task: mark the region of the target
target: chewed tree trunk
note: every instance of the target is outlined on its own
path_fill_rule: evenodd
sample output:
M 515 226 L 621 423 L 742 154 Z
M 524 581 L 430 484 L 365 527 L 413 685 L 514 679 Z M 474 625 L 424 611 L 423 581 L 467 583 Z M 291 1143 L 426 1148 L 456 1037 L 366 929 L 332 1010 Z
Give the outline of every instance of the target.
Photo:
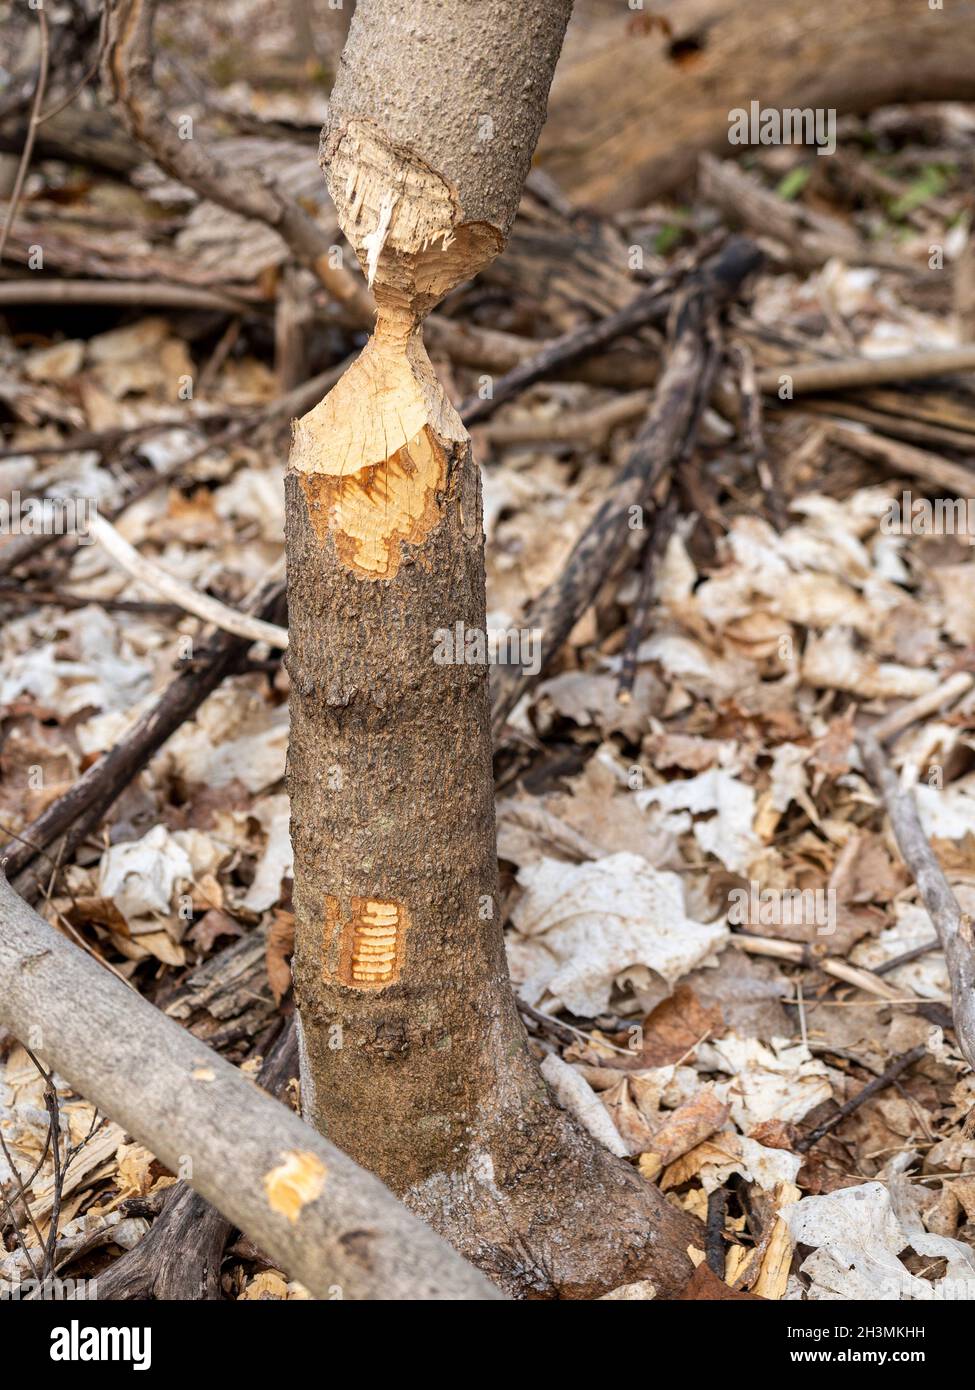
M 370 280 L 379 310 L 375 332 L 358 360 L 324 401 L 296 425 L 287 486 L 292 728 L 289 771 L 295 856 L 296 986 L 303 1036 L 303 1102 L 307 1118 L 385 1182 L 507 1290 L 527 1296 L 586 1296 L 638 1277 L 651 1277 L 665 1293 L 686 1280 L 692 1223 L 631 1169 L 605 1153 L 556 1106 L 535 1066 L 513 1000 L 505 959 L 498 891 L 486 666 L 444 660 L 444 630 L 485 630 L 485 590 L 480 481 L 466 432 L 433 372 L 421 338 L 421 320 L 444 295 L 491 260 L 504 244 L 538 135 L 570 0 L 543 0 L 517 9 L 504 0 L 443 5 L 436 0 L 360 0 L 323 135 L 322 159 L 343 227 Z

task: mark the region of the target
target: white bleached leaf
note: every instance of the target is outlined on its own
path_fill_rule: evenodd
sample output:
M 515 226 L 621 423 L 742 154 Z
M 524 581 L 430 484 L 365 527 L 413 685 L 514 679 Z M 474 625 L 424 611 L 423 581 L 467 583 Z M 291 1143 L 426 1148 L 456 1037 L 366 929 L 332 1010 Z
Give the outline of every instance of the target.
M 640 856 L 621 852 L 591 863 L 572 865 L 548 858 L 520 871 L 518 878 L 525 892 L 511 915 L 518 934 L 508 940 L 512 971 L 528 1002 L 537 1002 L 547 992 L 577 1014 L 594 1017 L 607 1007 L 613 982 L 629 968 L 643 966 L 655 972 L 669 987 L 725 944 L 729 933 L 723 923 L 704 924 L 686 917 L 680 876 L 655 870 Z
M 970 1248 L 951 1238 L 925 1232 L 905 1193 L 894 1194 L 881 1182 L 869 1182 L 821 1196 L 808 1197 L 780 1212 L 794 1243 L 815 1247 L 800 1269 L 812 1281 L 806 1297 L 813 1300 L 840 1300 L 923 1301 L 954 1297 L 972 1297 L 975 1292 L 975 1258 Z M 898 1257 L 909 1249 L 932 1260 L 943 1258 L 948 1262 L 945 1277 L 932 1281 L 912 1275 Z M 952 1287 L 968 1292 L 951 1292 Z
M 284 793 L 260 799 L 252 808 L 251 813 L 260 823 L 267 837 L 265 848 L 256 870 L 254 878 L 241 904 L 244 909 L 260 913 L 275 904 L 280 897 L 282 878 L 293 875 L 293 855 L 289 830 L 289 797 Z
M 542 1075 L 552 1088 L 559 1103 L 567 1110 L 602 1144 L 618 1157 L 626 1157 L 629 1152 L 628 1147 L 613 1122 L 603 1104 L 582 1076 L 555 1054 L 549 1054 L 543 1061 L 540 1068 Z
M 762 848 L 753 830 L 755 796 L 754 789 L 722 768 L 712 768 L 698 776 L 636 793 L 636 799 L 641 808 L 656 804 L 665 812 L 688 811 L 696 815 L 716 812 L 707 819 L 693 822 L 693 834 L 701 849 L 714 855 L 731 871 L 745 874 L 750 861 Z
M 98 880 L 100 897 L 111 899 L 128 922 L 158 914 L 169 914 L 175 891 L 192 880 L 193 870 L 189 855 L 164 826 L 158 825 L 140 840 L 113 845 L 103 855 L 100 863 Z
M 811 1110 L 833 1096 L 826 1066 L 813 1057 L 804 1045 L 773 1037 L 771 1048 L 754 1038 L 742 1038 L 732 1032 L 719 1039 L 701 1043 L 696 1052 L 698 1067 L 703 1071 L 729 1074 L 733 1080 L 715 1085 L 716 1093 L 729 1104 L 735 1124 L 745 1133 L 767 1120 L 799 1121 Z

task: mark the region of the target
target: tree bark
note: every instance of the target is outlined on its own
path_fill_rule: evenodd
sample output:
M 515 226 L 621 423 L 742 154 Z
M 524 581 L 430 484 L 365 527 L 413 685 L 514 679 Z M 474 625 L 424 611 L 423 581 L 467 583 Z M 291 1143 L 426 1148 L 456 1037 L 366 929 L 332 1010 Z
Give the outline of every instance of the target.
M 810 5 L 807 0 L 734 0 L 665 0 L 652 6 L 656 24 L 614 2 L 592 31 L 579 35 L 584 53 L 560 71 L 539 151 L 540 161 L 564 191 L 580 204 L 614 210 L 637 207 L 693 176 L 700 152 L 741 152 L 728 142 L 729 113 L 757 99 L 763 108 L 834 108 L 838 113 L 865 112 L 891 102 L 975 99 L 975 3 L 959 0 L 934 10 L 923 0 L 860 0 L 856 5 Z
M 0 1023 L 37 1051 L 43 1060 L 195 1189 L 318 1298 L 385 1299 L 491 1299 L 497 1295 L 491 1284 L 411 1215 L 372 1177 L 203 1043 L 176 1024 L 39 918 L 0 875 Z
M 359 359 L 323 403 L 296 425 L 287 489 L 292 725 L 289 773 L 295 858 L 296 990 L 302 1033 L 302 1091 L 306 1117 L 376 1174 L 507 1291 L 523 1297 L 589 1297 L 638 1277 L 651 1277 L 665 1295 L 686 1282 L 695 1224 L 631 1168 L 610 1156 L 558 1108 L 537 1071 L 514 1005 L 504 954 L 497 871 L 486 664 L 435 659 L 445 631 L 484 634 L 485 603 L 480 481 L 466 432 L 433 373 L 419 332 L 422 319 L 445 294 L 498 254 L 510 227 L 544 113 L 547 92 L 568 14 L 570 0 L 541 0 L 514 17 L 506 0 L 444 6 L 433 0 L 360 0 L 321 141 L 323 162 L 343 230 L 360 257 L 378 304 L 376 331 Z

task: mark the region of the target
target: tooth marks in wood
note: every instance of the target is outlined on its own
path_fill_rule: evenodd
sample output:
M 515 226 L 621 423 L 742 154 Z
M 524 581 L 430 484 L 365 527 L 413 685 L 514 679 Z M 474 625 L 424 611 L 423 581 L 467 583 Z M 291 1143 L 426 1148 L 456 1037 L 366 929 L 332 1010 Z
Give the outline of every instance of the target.
M 446 456 L 426 427 L 383 462 L 342 477 L 307 472 L 300 475 L 312 523 L 322 543 L 331 532 L 340 561 L 362 579 L 391 579 L 396 575 L 402 559 L 401 542 L 421 546 L 441 518 L 440 502 L 446 483 Z
M 399 979 L 403 959 L 404 941 L 409 919 L 405 905 L 392 900 L 354 897 L 351 901 L 351 915 L 345 922 L 340 922 L 340 907 L 337 899 L 330 896 L 327 900 L 326 938 L 333 942 L 338 934 L 339 952 L 337 976 L 341 983 L 356 989 L 384 988 Z

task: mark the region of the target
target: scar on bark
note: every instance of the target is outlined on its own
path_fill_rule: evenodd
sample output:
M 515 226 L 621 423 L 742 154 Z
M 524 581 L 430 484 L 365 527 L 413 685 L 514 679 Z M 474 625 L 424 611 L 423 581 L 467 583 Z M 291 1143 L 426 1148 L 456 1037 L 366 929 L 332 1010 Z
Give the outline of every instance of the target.
M 326 901 L 325 945 L 326 975 L 332 974 L 341 984 L 358 989 L 380 989 L 396 982 L 402 968 L 405 939 L 409 924 L 409 914 L 405 905 L 396 901 L 356 897 L 351 899 L 351 914 L 343 923 L 339 901 L 332 895 Z
M 355 120 L 334 137 L 329 154 L 329 185 L 345 232 L 363 265 L 378 306 L 377 326 L 364 351 L 330 394 L 295 426 L 290 466 L 299 476 L 313 528 L 323 546 L 331 535 L 340 562 L 359 579 L 391 580 L 402 562 L 404 544 L 420 548 L 440 521 L 449 490 L 449 458 L 454 446 L 467 442 L 466 431 L 437 380 L 423 345 L 419 326 L 425 316 L 449 291 L 495 257 L 503 242 L 500 231 L 486 222 L 466 222 L 455 190 L 412 152 L 395 147 L 368 121 Z

